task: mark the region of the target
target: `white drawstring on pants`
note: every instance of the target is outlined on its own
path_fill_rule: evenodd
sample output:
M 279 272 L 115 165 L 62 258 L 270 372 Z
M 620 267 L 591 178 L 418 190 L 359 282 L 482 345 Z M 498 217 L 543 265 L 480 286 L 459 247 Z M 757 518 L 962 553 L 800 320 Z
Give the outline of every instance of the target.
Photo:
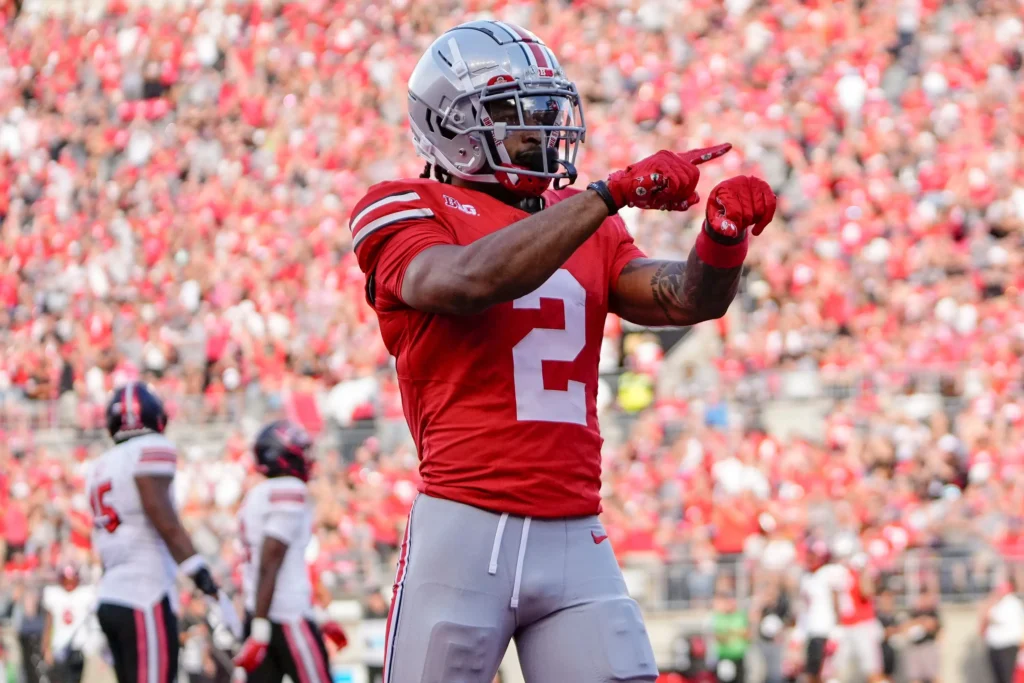
M 525 517 L 519 547 L 510 606 L 513 610 L 519 607 L 519 597 L 526 547 L 531 521 L 531 517 Z M 488 570 L 489 575 L 495 575 L 497 571 L 497 563 L 502 539 L 509 515 L 504 512 L 500 517 L 492 548 Z
M 501 542 L 509 514 L 504 512 L 500 517 L 492 548 L 488 571 L 490 575 L 495 575 L 497 571 L 497 561 Z
M 511 601 L 511 608 L 517 609 L 519 604 L 519 595 L 523 564 L 525 555 L 526 547 L 531 521 L 531 517 L 526 517 L 524 521 L 519 549 Z

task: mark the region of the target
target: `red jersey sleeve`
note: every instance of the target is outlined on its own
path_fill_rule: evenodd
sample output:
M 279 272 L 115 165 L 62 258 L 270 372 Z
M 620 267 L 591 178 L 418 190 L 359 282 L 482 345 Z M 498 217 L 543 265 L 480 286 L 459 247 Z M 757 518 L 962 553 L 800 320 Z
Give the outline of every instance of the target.
M 391 237 L 381 251 L 376 268 L 375 281 L 375 305 L 378 310 L 383 311 L 403 307 L 405 304 L 401 297 L 402 286 L 405 273 L 409 265 L 416 256 L 429 247 L 445 244 L 456 244 L 454 237 L 439 223 L 423 223 L 411 225 Z
M 637 247 L 621 216 L 615 215 L 606 219 L 599 230 L 605 235 L 602 239 L 607 240 L 605 248 L 610 250 L 609 270 L 608 274 L 610 283 L 614 286 L 624 266 L 631 261 L 638 258 L 646 258 L 645 254 Z M 577 188 L 564 188 L 560 190 L 549 190 L 544 195 L 547 205 L 550 206 L 584 191 Z
M 626 264 L 635 259 L 646 258 L 646 254 L 635 245 L 633 237 L 628 231 L 622 217 L 615 215 L 607 220 L 614 224 L 616 240 L 614 245 L 608 281 L 614 285 Z
M 360 268 L 367 278 L 367 299 L 379 312 L 403 306 L 400 294 L 405 271 L 411 261 L 426 248 L 442 244 L 455 244 L 456 240 L 450 229 L 438 219 L 431 205 L 431 198 L 425 189 L 413 183 L 389 182 L 375 185 L 353 210 L 350 225 L 353 236 L 353 246 Z

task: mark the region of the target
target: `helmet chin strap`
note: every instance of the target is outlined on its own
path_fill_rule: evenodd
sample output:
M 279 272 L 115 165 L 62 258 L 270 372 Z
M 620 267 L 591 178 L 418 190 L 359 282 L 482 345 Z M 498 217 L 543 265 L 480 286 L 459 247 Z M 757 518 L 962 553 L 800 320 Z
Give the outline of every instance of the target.
M 493 171 L 494 176 L 499 184 L 514 195 L 526 198 L 540 196 L 550 187 L 551 181 L 555 180 L 554 189 L 562 189 L 575 183 L 578 174 L 574 165 L 566 161 L 556 159 L 557 163 L 565 169 L 568 178 L 553 179 L 549 177 L 543 177 L 524 174 L 515 174 L 505 171 Z M 512 168 L 527 168 L 519 165 L 510 164 Z
M 573 163 L 566 161 L 559 160 L 558 163 L 565 169 L 568 176 L 568 179 L 559 178 L 555 179 L 554 189 L 559 190 L 572 185 L 577 181 L 578 173 Z M 561 184 L 563 180 L 568 180 L 563 184 Z
M 530 214 L 534 214 L 539 212 L 546 208 L 546 203 L 542 195 L 523 197 L 519 203 L 519 208 L 525 212 Z M 555 179 L 554 185 L 554 189 L 558 190 L 573 184 L 578 176 L 574 165 L 568 162 L 558 162 L 567 169 L 568 179 L 561 178 Z M 568 181 L 562 184 L 564 180 Z
M 551 184 L 551 178 L 520 174 L 514 174 L 507 171 L 494 171 L 494 176 L 500 185 L 514 195 L 522 197 L 537 197 L 543 194 Z M 521 166 L 511 165 L 512 168 L 526 168 Z
M 534 214 L 540 212 L 545 208 L 546 204 L 542 195 L 538 197 L 526 197 L 521 199 L 518 206 L 519 209 L 529 214 Z

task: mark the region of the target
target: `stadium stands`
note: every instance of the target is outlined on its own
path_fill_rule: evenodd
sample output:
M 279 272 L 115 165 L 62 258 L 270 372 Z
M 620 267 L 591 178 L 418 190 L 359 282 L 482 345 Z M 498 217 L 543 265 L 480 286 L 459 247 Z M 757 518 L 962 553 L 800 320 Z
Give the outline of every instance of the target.
M 421 172 L 404 124 L 406 77 L 424 46 L 453 19 L 487 11 L 535 28 L 561 56 L 585 96 L 589 136 L 581 158 L 581 184 L 658 148 L 686 149 L 729 140 L 736 148 L 719 163 L 703 166 L 702 196 L 724 176 L 750 172 L 769 179 L 781 199 L 776 221 L 752 246 L 744 288 L 727 319 L 709 324 L 723 351 L 655 395 L 611 394 L 606 418 L 622 435 L 607 447 L 605 521 L 622 561 L 659 566 L 658 603 L 709 599 L 717 566 L 746 577 L 798 559 L 808 533 L 846 542 L 904 581 L 938 581 L 947 596 L 984 593 L 998 559 L 1024 554 L 1024 407 L 1020 359 L 1024 341 L 1024 131 L 1023 22 L 1014 0 L 875 2 L 770 0 L 372 1 L 249 4 L 244 2 L 138 7 L 112 0 L 103 12 L 49 16 L 28 1 L 19 16 L 9 13 L 0 34 L 0 523 L 6 575 L 43 573 L 62 559 L 87 561 L 89 516 L 79 488 L 83 466 L 100 446 L 101 404 L 108 390 L 126 379 L 145 378 L 168 398 L 189 456 L 181 477 L 185 513 L 210 552 L 222 546 L 221 572 L 234 568 L 232 513 L 251 475 L 245 441 L 258 417 L 286 413 L 322 435 L 315 570 L 339 596 L 391 584 L 392 558 L 416 484 L 416 459 L 402 435 L 400 398 L 350 250 L 347 213 L 368 183 Z M 653 256 L 683 256 L 695 237 L 694 219 L 623 211 L 639 244 Z M 663 350 L 612 323 L 608 329 L 609 388 L 621 370 L 657 381 Z M 781 400 L 827 399 L 820 441 L 775 432 L 764 414 Z

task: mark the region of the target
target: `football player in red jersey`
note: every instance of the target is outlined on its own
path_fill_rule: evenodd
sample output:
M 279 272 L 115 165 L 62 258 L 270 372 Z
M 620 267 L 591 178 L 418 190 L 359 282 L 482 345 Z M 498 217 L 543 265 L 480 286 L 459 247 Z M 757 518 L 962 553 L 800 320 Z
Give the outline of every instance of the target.
M 355 250 L 386 345 L 395 357 L 405 413 L 419 452 L 423 484 L 412 510 L 402 546 L 386 643 L 384 682 L 490 681 L 513 637 L 527 683 L 595 683 L 603 681 L 655 681 L 657 669 L 637 604 L 631 600 L 599 519 L 601 440 L 596 409 L 599 351 L 608 312 L 645 325 L 689 325 L 724 315 L 736 291 L 749 233 L 759 234 L 775 214 L 775 196 L 763 181 L 748 176 L 729 179 L 712 190 L 702 231 L 686 262 L 649 260 L 634 244 L 617 212 L 623 206 L 681 212 L 697 204 L 698 165 L 729 152 L 729 144 L 688 152 L 661 151 L 581 190 L 565 187 L 577 177 L 573 164 L 586 130 L 579 94 L 548 47 L 530 31 L 498 21 L 474 21 L 454 28 L 437 39 L 420 60 L 409 81 L 409 113 L 415 148 L 428 164 L 422 178 L 376 184 L 353 210 L 350 222 Z
M 859 552 L 841 565 L 846 574 L 839 600 L 839 616 L 843 637 L 842 659 L 848 659 L 851 654 L 857 661 L 858 670 L 867 677 L 868 683 L 879 683 L 885 679 L 883 671 L 883 653 L 884 629 L 877 617 L 875 608 L 876 580 L 877 571 L 867 563 L 867 555 Z

